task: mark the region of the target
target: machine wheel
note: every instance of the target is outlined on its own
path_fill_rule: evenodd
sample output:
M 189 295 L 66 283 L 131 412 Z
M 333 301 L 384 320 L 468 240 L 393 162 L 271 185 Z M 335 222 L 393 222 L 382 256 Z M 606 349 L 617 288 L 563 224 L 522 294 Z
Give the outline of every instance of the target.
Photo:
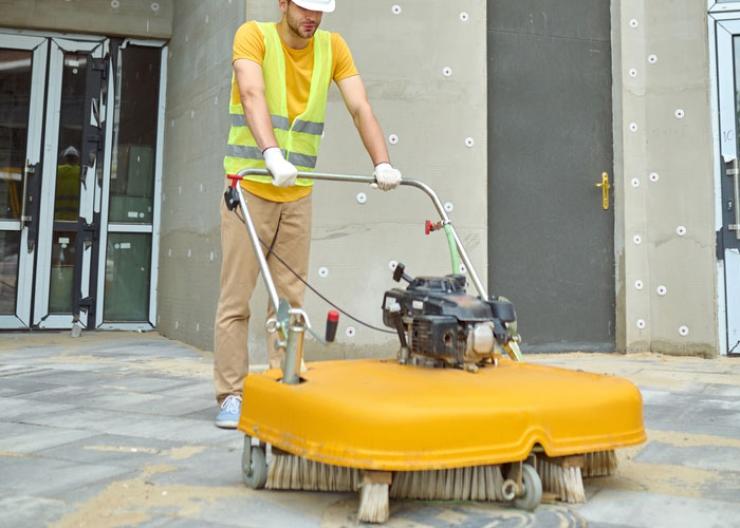
M 242 475 L 244 483 L 249 487 L 253 489 L 263 489 L 266 483 L 268 471 L 265 451 L 262 446 L 250 446 L 251 440 L 248 436 L 245 438 L 244 449 L 242 457 Z
M 528 464 L 522 464 L 522 484 L 523 490 L 522 494 L 513 501 L 515 507 L 523 510 L 532 511 L 538 506 L 541 501 L 542 495 L 542 482 L 534 467 Z

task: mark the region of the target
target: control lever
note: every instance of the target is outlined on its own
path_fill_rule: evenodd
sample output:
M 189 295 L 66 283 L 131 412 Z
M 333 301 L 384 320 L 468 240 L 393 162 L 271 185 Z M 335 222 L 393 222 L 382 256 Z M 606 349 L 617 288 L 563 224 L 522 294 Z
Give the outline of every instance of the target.
M 405 265 L 399 262 L 396 266 L 393 272 L 393 280 L 396 282 L 400 282 L 401 279 L 405 280 L 407 283 L 411 283 L 414 279 L 412 277 L 405 273 Z

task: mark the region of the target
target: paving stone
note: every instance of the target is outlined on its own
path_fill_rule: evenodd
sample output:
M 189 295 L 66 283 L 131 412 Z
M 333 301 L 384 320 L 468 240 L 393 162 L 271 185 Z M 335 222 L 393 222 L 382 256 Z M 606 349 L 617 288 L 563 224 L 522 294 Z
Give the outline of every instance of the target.
M 140 524 L 138 528 L 203 528 L 204 524 L 203 520 L 197 519 L 163 517 L 158 519 L 157 519 Z M 211 521 L 207 524 L 209 528 L 229 528 L 235 525 L 229 525 L 217 523 Z M 258 528 L 256 526 L 246 522 L 242 522 L 239 526 L 247 528 L 253 527 Z
M 214 405 L 209 402 L 177 397 L 163 396 L 157 393 L 147 393 L 117 392 L 97 393 L 84 401 L 85 407 L 98 408 L 164 416 L 179 416 L 188 415 L 207 408 L 213 410 Z
M 663 495 L 653 492 L 647 493 L 643 491 L 627 491 L 608 489 L 597 494 L 587 503 L 577 508 L 578 512 L 589 522 L 602 522 L 639 528 L 711 527 L 716 528 L 737 528 L 737 519 L 740 519 L 740 502 L 726 502 L 699 498 Z
M 40 425 L 12 423 L 0 422 L 0 451 L 19 453 L 31 453 L 77 441 L 95 435 L 92 432 L 72 429 L 63 429 Z
M 40 496 L 54 498 L 68 494 L 75 494 L 75 489 L 128 473 L 130 469 L 103 465 L 82 464 L 73 462 L 48 459 L 40 457 L 13 457 L 2 459 L 2 479 L 0 479 L 0 494 L 4 495 L 9 494 L 31 496 Z
M 242 451 L 240 445 L 240 449 L 208 448 L 185 459 L 178 461 L 177 471 L 158 474 L 152 477 L 153 481 L 163 485 L 180 484 L 185 485 L 214 486 L 235 486 L 239 488 L 244 487 L 241 471 L 241 461 Z
M 104 382 L 108 378 L 115 379 L 114 374 L 110 373 L 103 377 L 99 371 L 93 374 L 87 371 L 78 371 L 58 369 L 50 369 L 42 373 L 29 372 L 24 374 L 16 375 L 14 379 L 26 379 L 41 383 L 60 386 L 68 386 L 72 385 L 79 386 L 90 386 L 92 382 L 96 382 L 94 386 L 98 386 Z
M 48 526 L 50 522 L 61 516 L 69 510 L 69 506 L 64 501 L 46 498 L 21 495 L 0 496 L 0 528 L 39 528 Z
M 165 389 L 171 389 L 175 387 L 183 387 L 188 385 L 192 382 L 189 379 L 183 378 L 149 377 L 147 376 L 129 375 L 116 380 L 112 387 L 122 390 L 133 392 L 147 393 L 156 392 Z
M 21 380 L 10 377 L 0 377 L 0 396 L 6 397 L 15 396 L 21 396 L 26 397 L 39 391 L 52 389 L 58 387 L 55 385 L 40 383 L 32 379 L 30 380 Z
M 121 467 L 134 468 L 140 468 L 149 464 L 160 463 L 173 464 L 173 449 L 180 449 L 184 447 L 194 447 L 199 450 L 202 446 L 190 446 L 186 443 L 128 436 L 103 434 L 90 436 L 55 447 L 39 451 L 38 455 L 43 457 L 87 464 L 98 464 Z
M 209 525 L 213 523 L 233 527 L 240 527 L 247 526 L 265 528 L 280 528 L 284 527 L 299 528 L 319 528 L 321 521 L 321 516 L 316 514 L 312 515 L 303 508 L 295 508 L 299 500 L 302 507 L 310 500 L 321 500 L 321 493 L 303 493 L 294 498 L 293 503 L 283 504 L 274 500 L 270 500 L 270 496 L 282 495 L 274 492 L 260 493 L 258 497 L 229 497 L 214 503 L 204 505 L 199 516 L 203 523 Z
M 17 422 L 26 421 L 26 419 L 37 417 L 51 413 L 60 413 L 75 409 L 75 406 L 67 404 L 44 402 L 17 397 L 0 397 L 0 416 L 3 421 L 8 422 L 14 421 Z
M 664 464 L 679 465 L 723 472 L 740 472 L 740 448 L 712 445 L 681 447 L 659 442 L 651 442 L 635 457 L 635 461 L 657 464 Z
M 159 391 L 157 393 L 163 396 L 180 397 L 198 399 L 206 399 L 211 402 L 212 402 L 215 407 L 216 402 L 215 391 L 213 381 L 193 381 L 195 380 L 189 382 L 187 386 L 180 386 Z

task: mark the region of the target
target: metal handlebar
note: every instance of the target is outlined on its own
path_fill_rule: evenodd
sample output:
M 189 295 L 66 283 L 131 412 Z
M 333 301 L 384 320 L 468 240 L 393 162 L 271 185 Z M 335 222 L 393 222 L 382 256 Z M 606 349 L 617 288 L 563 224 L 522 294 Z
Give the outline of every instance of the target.
M 403 179 L 399 185 L 413 187 L 421 190 L 430 197 L 444 225 L 448 227 L 452 233 L 457 248 L 467 273 L 470 277 L 481 299 L 488 300 L 488 294 L 472 264 L 468 255 L 438 196 L 429 186 L 420 181 L 409 179 Z M 376 183 L 375 178 L 366 176 L 313 172 L 299 172 L 297 177 L 319 181 L 329 181 L 368 184 Z M 249 234 L 262 269 L 267 269 L 266 262 L 262 253 L 253 223 L 247 212 L 246 202 L 241 192 L 241 186 L 238 185 L 240 204 L 245 214 Z M 241 179 L 248 176 L 272 176 L 266 169 L 242 169 L 232 178 Z M 278 309 L 279 301 L 276 289 L 271 279 L 263 274 L 268 291 L 276 310 Z

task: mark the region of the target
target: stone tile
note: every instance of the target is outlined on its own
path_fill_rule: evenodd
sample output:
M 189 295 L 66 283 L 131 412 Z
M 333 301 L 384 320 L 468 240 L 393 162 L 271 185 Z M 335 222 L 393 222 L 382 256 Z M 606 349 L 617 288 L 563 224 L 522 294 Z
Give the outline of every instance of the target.
M 198 399 L 204 398 L 211 402 L 215 405 L 216 400 L 215 395 L 215 389 L 212 381 L 197 381 L 193 380 L 186 386 L 180 386 L 159 391 L 157 393 L 163 396 L 180 397 Z
M 598 522 L 629 526 L 636 528 L 658 528 L 695 527 L 732 528 L 737 526 L 737 519 L 740 519 L 740 503 L 719 501 L 699 498 L 663 495 L 654 492 L 638 491 L 602 490 L 586 504 L 578 507 L 577 511 L 589 522 Z
M 209 405 L 205 405 L 202 409 L 194 412 L 182 415 L 183 417 L 207 422 L 214 423 L 215 418 L 218 410 L 215 402 L 211 402 Z
M 32 379 L 18 379 L 11 377 L 0 377 L 0 397 L 25 396 L 33 394 L 36 392 L 51 389 L 58 386 L 55 385 L 40 383 Z
M 175 484 L 217 487 L 222 486 L 235 486 L 239 488 L 244 486 L 241 473 L 241 458 L 242 452 L 241 447 L 237 449 L 228 449 L 220 448 L 208 448 L 185 459 L 178 461 L 177 471 L 155 475 L 152 479 L 155 483 L 171 485 Z
M 200 519 L 176 518 L 165 516 L 138 525 L 138 528 L 204 528 L 204 522 Z M 229 528 L 235 526 L 217 523 L 211 521 L 207 523 L 209 528 Z M 239 526 L 248 528 L 254 526 L 246 522 L 242 522 Z
M 20 379 L 33 380 L 33 382 L 61 386 L 90 386 L 91 382 L 101 383 L 106 378 L 100 379 L 100 374 L 92 374 L 86 371 L 80 371 L 57 369 L 49 369 L 48 371 L 41 373 L 32 372 L 16 375 L 14 379 Z M 113 374 L 108 373 L 106 377 L 113 377 Z
M 129 436 L 104 434 L 91 436 L 75 441 L 40 451 L 38 455 L 47 458 L 89 464 L 98 464 L 117 467 L 138 468 L 154 463 L 172 464 L 174 460 L 172 450 L 189 446 L 185 443 Z
M 92 436 L 94 433 L 87 431 L 72 429 L 64 429 L 39 425 L 0 422 L 0 451 L 19 453 L 34 453 L 42 450 L 59 446 Z
M 212 424 L 203 421 L 171 416 L 160 416 L 95 409 L 88 409 L 76 408 L 60 414 L 46 414 L 24 419 L 24 423 L 29 423 L 39 425 L 48 425 L 61 428 L 86 430 L 100 433 L 178 441 L 185 440 L 190 443 L 204 443 L 223 441 L 223 431 L 217 428 Z
M 269 499 L 270 496 L 281 495 L 273 492 L 260 493 L 245 497 L 230 497 L 204 506 L 199 516 L 204 525 L 218 524 L 232 527 L 279 528 L 285 527 L 298 528 L 319 528 L 321 521 L 321 515 L 312 515 L 302 507 L 311 499 L 318 499 L 321 494 L 313 493 L 305 493 L 300 495 L 301 503 L 299 508 L 295 501 L 291 504 L 281 504 Z
M 155 392 L 166 389 L 171 389 L 175 387 L 184 387 L 190 384 L 191 380 L 184 378 L 151 377 L 147 376 L 129 375 L 115 380 L 111 387 L 120 390 L 132 392 L 148 393 Z
M 63 429 L 76 429 L 102 433 L 109 432 L 113 427 L 127 425 L 131 427 L 136 420 L 129 415 L 121 413 L 113 413 L 95 409 L 87 409 L 65 405 L 65 412 L 53 412 L 39 413 L 25 417 L 21 421 L 28 424 L 45 425 Z M 47 402 L 37 402 L 41 404 Z
M 633 528 L 633 525 L 619 524 L 606 523 L 598 522 L 589 522 L 587 525 L 588 528 Z
M 74 462 L 48 459 L 39 457 L 15 457 L 2 459 L 2 479 L 0 479 L 0 495 L 9 495 L 39 496 L 57 498 L 61 495 L 70 494 L 74 495 L 76 489 L 128 473 L 129 469 L 111 466 L 101 465 L 82 464 Z
M 49 413 L 55 413 L 58 417 L 61 413 L 75 409 L 74 405 L 38 401 L 34 400 L 17 397 L 0 397 L 0 419 L 6 422 L 24 422 L 28 419 L 38 418 Z
M 680 447 L 659 442 L 651 442 L 635 457 L 635 461 L 657 464 L 679 465 L 723 472 L 740 472 L 740 449 L 726 446 L 708 445 L 684 447 Z
M 19 495 L 0 496 L 0 528 L 40 528 L 48 526 L 52 521 L 60 517 L 70 509 L 64 501 L 39 497 Z

